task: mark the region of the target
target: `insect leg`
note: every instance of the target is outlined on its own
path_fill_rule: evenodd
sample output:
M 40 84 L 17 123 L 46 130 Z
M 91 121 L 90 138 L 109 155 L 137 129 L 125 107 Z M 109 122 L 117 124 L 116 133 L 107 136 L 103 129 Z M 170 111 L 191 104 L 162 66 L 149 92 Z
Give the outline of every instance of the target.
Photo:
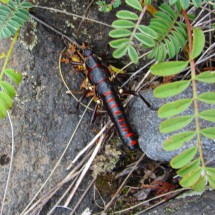
M 85 92 L 83 93 L 76 106 L 76 109 L 79 109 L 80 105 L 80 103 L 84 100 L 86 96 L 90 91 L 89 90 L 85 90 Z
M 141 94 L 142 93 L 140 93 L 136 91 L 132 91 L 121 89 L 119 90 L 120 94 L 127 95 L 132 95 L 140 97 L 143 102 L 144 102 L 147 107 L 154 111 L 157 111 L 158 109 L 158 107 L 155 107 L 144 98 Z
M 98 107 L 100 103 L 101 102 L 97 102 L 95 106 L 91 117 L 90 124 L 91 126 L 93 124 L 97 116 L 97 113 Z M 98 99 L 98 101 L 99 101 L 99 100 Z

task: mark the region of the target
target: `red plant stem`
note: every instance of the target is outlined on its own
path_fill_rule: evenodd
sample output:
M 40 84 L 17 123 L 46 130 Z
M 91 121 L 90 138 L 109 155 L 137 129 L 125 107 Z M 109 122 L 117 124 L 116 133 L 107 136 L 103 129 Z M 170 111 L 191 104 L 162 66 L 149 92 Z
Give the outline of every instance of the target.
M 195 68 L 195 62 L 193 58 L 192 59 L 193 42 L 192 35 L 192 31 L 189 19 L 186 11 L 184 10 L 182 10 L 182 12 L 184 16 L 187 27 L 188 34 L 189 48 L 189 58 L 191 69 L 191 76 L 193 88 L 193 96 L 195 115 L 195 121 L 197 134 L 198 146 L 201 162 L 203 167 L 205 167 L 204 156 L 203 157 L 202 143 L 200 135 L 199 117 L 198 105 L 197 90 L 197 86 L 195 78 L 196 77 Z

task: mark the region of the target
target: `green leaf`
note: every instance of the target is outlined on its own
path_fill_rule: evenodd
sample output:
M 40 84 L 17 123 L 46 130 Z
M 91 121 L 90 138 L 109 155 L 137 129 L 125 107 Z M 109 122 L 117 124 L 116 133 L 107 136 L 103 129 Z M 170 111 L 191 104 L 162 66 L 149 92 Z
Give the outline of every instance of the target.
M 172 20 L 170 17 L 170 16 L 165 13 L 161 11 L 157 11 L 154 15 L 154 17 L 159 18 L 168 22 L 169 24 L 170 25 L 171 25 L 173 21 Z
M 183 36 L 183 38 L 187 40 L 187 33 L 183 27 L 179 26 L 174 28 L 176 29 L 175 30 Z
M 162 4 L 159 8 L 164 12 L 166 13 L 174 19 L 178 18 L 177 17 L 176 13 L 174 11 L 170 6 L 166 4 Z M 178 0 L 173 0 L 176 1 Z
M 196 76 L 196 80 L 206 83 L 215 83 L 215 71 L 207 71 L 205 72 L 204 72 Z
M 158 111 L 158 116 L 161 118 L 165 118 L 173 116 L 178 114 L 186 110 L 192 103 L 193 99 L 191 98 L 184 98 L 186 99 L 181 99 L 176 101 L 167 103 L 161 106 Z
M 7 4 L 8 4 L 10 0 L 1 0 L 2 3 Z
M 122 39 L 113 40 L 108 44 L 113 48 L 119 48 L 123 46 L 128 45 L 129 41 L 129 39 L 127 38 L 120 38 Z
M 138 55 L 136 51 L 133 46 L 129 45 L 128 48 L 128 54 L 133 63 L 137 64 L 138 62 Z
M 15 69 L 9 68 L 4 70 L 4 74 L 8 76 L 7 77 L 11 80 L 16 84 L 18 85 L 21 81 L 22 79 L 22 75 L 14 70 Z
M 188 61 L 171 61 L 167 62 L 163 62 L 152 65 L 150 69 L 151 73 L 155 75 L 162 76 L 168 76 L 177 74 L 186 68 L 188 64 Z
M 185 10 L 189 7 L 190 1 L 191 0 L 180 0 L 180 3 L 183 9 Z
M 200 130 L 200 133 L 205 136 L 213 140 L 215 140 L 215 127 L 208 127 L 210 128 L 205 128 Z
M 199 112 L 199 117 L 210 122 L 215 122 L 215 109 L 208 109 L 210 110 L 206 110 L 200 113 Z
M 3 117 L 4 119 L 7 114 L 7 110 L 4 105 L 0 103 L 0 116 L 1 120 Z
M 215 178 L 215 168 L 213 167 L 206 167 L 205 170 L 206 168 L 207 175 L 208 175 Z
M 169 36 L 168 35 L 169 39 L 174 46 L 175 49 L 175 53 L 178 54 L 180 50 L 180 46 L 178 40 L 174 37 L 170 35 Z
M 122 11 L 117 12 L 116 16 L 120 19 L 137 20 L 138 20 L 138 16 L 134 13 L 130 11 L 124 10 L 120 10 Z
M 15 34 L 17 30 L 15 30 L 12 26 L 8 25 L 7 27 L 11 34 L 11 35 L 15 35 Z
M 164 142 L 163 147 L 164 150 L 169 151 L 175 150 L 183 146 L 185 142 L 187 142 L 193 139 L 196 134 L 195 131 L 186 131 L 188 132 L 184 132 L 177 134 L 176 134 L 170 137 Z
M 31 8 L 32 6 L 32 4 L 28 2 L 22 2 L 21 6 L 24 8 Z
M 172 43 L 167 39 L 164 40 L 167 48 L 169 57 L 170 59 L 174 57 L 175 55 L 175 49 Z
M 198 168 L 189 173 L 183 177 L 180 181 L 181 182 L 179 182 L 182 187 L 190 187 L 194 185 L 200 178 L 202 170 L 199 166 Z
M 3 91 L 12 98 L 14 97 L 16 93 L 14 87 L 9 83 L 5 81 L 0 81 L 0 86 Z
M 182 177 L 183 177 L 189 173 L 196 169 L 200 166 L 200 160 L 201 162 L 200 158 L 198 158 L 194 160 L 183 167 L 177 171 L 177 174 Z
M 174 117 L 170 119 L 164 121 L 160 123 L 160 126 L 159 126 L 161 134 L 162 133 L 168 133 L 176 131 L 186 126 L 191 123 L 194 117 L 195 116 L 189 115 L 191 116 L 180 116 Z
M 12 107 L 13 103 L 12 99 L 5 93 L 4 92 L 0 92 L 0 103 L 4 105 L 7 110 L 9 108 Z
M 171 32 L 173 36 L 177 39 L 182 49 L 185 45 L 186 43 L 186 41 L 182 35 L 176 31 L 173 31 Z
M 183 167 L 184 166 L 192 160 L 196 154 L 198 149 L 198 146 L 194 146 L 190 148 L 188 148 L 188 149 L 184 151 L 180 154 L 176 156 L 171 160 L 170 164 L 174 169 L 178 169 Z
M 150 37 L 144 34 L 140 33 L 135 33 L 135 35 L 134 35 L 136 39 L 137 39 L 142 43 L 148 47 L 152 47 L 155 46 L 155 41 Z
M 11 10 L 8 6 L 4 5 L 0 5 L 0 10 L 2 14 L 4 10 L 6 13 L 10 13 L 11 11 Z
M 134 28 L 135 26 L 135 25 L 132 21 L 126 20 L 117 20 L 112 23 L 112 27 L 119 29 Z
M 20 8 L 18 8 L 18 12 L 23 14 L 21 15 L 26 18 L 25 19 L 26 21 L 29 17 L 29 13 L 26 9 Z
M 158 50 L 156 54 L 156 61 L 164 61 L 166 57 L 166 49 L 164 44 L 162 42 L 158 48 Z
M 208 176 L 208 178 L 207 178 L 209 182 L 209 184 L 214 190 L 215 188 L 215 177 L 212 177 Z
M 166 31 L 164 32 L 168 31 L 169 27 L 168 22 L 163 20 L 155 19 L 156 18 L 152 19 L 151 18 L 150 25 L 149 27 L 156 26 L 157 27 L 159 27 L 163 30 L 161 31 Z
M 169 4 L 172 5 L 176 3 L 178 1 L 176 0 L 169 0 Z
M 190 83 L 190 80 L 186 80 L 182 81 L 179 81 L 171 83 L 165 84 L 162 85 L 156 88 L 153 92 L 155 97 L 158 98 L 165 98 L 169 97 L 174 96 L 182 92 L 189 87 Z
M 201 175 L 199 179 L 191 188 L 197 192 L 203 192 L 205 188 L 206 182 L 206 177 Z
M 113 53 L 113 57 L 118 59 L 119 58 L 124 57 L 122 56 L 126 55 L 128 49 L 128 45 L 126 44 L 123 46 L 122 46 L 114 51 Z
M 198 96 L 198 100 L 199 100 L 205 103 L 210 104 L 215 104 L 215 92 L 205 92 L 207 93 L 203 93 Z
M 10 21 L 9 19 L 8 24 L 14 28 L 16 30 L 18 30 L 20 28 L 20 24 L 18 22 L 11 20 Z
M 200 28 L 196 27 L 193 30 L 193 39 L 192 52 L 190 58 L 190 59 L 194 59 L 200 55 L 204 48 L 205 44 L 205 37 L 203 32 Z
M 157 33 L 159 37 L 160 39 L 161 37 L 161 35 L 165 35 L 166 33 L 166 29 L 164 29 L 160 26 L 150 25 L 149 27 L 156 32 L 157 32 Z
M 158 35 L 154 30 L 147 26 L 141 25 L 139 25 L 138 28 L 139 29 L 141 33 L 145 34 L 150 37 L 154 39 L 157 39 L 158 37 Z
M 194 5 L 194 6 L 199 7 L 201 6 L 202 2 L 201 0 L 192 0 L 192 1 Z
M 148 55 L 147 55 L 149 59 L 155 58 L 153 57 L 156 55 L 158 47 L 154 47 L 151 51 L 151 53 L 150 51 Z
M 134 8 L 135 9 L 140 10 L 138 11 L 142 11 L 142 8 L 141 3 L 137 0 L 126 0 L 126 2 L 125 0 L 126 4 Z
M 1 10 L 1 16 L 7 17 L 9 14 L 9 12 L 5 10 Z
M 17 22 L 21 27 L 24 23 L 24 21 L 20 18 L 16 16 L 15 16 L 11 18 L 11 20 Z
M 126 29 L 113 29 L 115 30 L 111 30 L 109 33 L 109 37 L 110 36 L 114 38 L 118 38 L 130 36 L 132 32 L 130 30 Z

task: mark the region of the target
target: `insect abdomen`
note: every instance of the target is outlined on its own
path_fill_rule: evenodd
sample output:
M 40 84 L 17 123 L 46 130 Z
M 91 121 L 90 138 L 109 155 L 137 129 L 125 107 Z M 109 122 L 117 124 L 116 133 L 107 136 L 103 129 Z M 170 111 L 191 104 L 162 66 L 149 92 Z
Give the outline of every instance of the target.
M 137 138 L 131 128 L 128 121 L 123 107 L 119 99 L 111 82 L 103 82 L 97 87 L 97 91 L 99 95 L 103 101 L 103 103 L 110 117 L 116 128 L 121 140 L 124 144 L 128 146 L 128 148 L 132 150 L 138 147 L 138 143 Z
M 106 68 L 102 65 L 97 57 L 93 56 L 91 50 L 85 50 L 84 54 L 86 58 L 85 62 L 86 68 L 88 71 L 88 77 L 91 83 L 91 84 L 95 85 L 97 95 L 103 100 L 103 103 L 110 117 L 116 128 L 122 142 L 126 145 L 132 150 L 138 147 L 138 143 L 137 139 L 132 130 L 129 124 L 123 107 L 120 101 L 112 82 L 109 80 L 110 74 L 110 73 L 107 68 Z

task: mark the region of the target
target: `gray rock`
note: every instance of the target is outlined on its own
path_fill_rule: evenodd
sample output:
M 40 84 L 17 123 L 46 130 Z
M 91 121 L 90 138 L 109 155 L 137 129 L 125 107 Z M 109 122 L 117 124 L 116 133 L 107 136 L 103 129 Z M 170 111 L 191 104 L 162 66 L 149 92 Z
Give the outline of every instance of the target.
M 74 114 L 70 114 L 70 110 L 75 110 L 76 102 L 73 98 L 66 94 L 66 90 L 60 78 L 58 70 L 58 61 L 59 55 L 64 46 L 59 38 L 48 32 L 41 26 L 37 32 L 38 39 L 38 43 L 32 52 L 28 51 L 21 45 L 17 43 L 10 62 L 10 66 L 23 74 L 23 80 L 17 89 L 17 95 L 14 102 L 14 106 L 10 112 L 14 128 L 15 148 L 11 179 L 9 185 L 4 210 L 4 214 L 11 215 L 20 213 L 36 193 L 51 171 L 62 153 L 76 126 L 84 109 L 82 108 Z M 62 180 L 67 173 L 65 169 L 67 165 L 84 146 L 95 134 L 91 131 L 94 131 L 85 124 L 89 124 L 91 113 L 88 111 L 70 147 L 55 174 L 49 182 L 42 193 L 46 192 L 58 182 Z M 11 132 L 9 121 L 6 119 L 0 121 L 1 128 L 0 133 L 1 142 L 0 147 L 0 158 L 7 156 L 10 160 Z M 9 166 L 8 161 L 0 166 L 0 200 L 2 200 Z M 65 77 L 71 87 L 76 87 L 82 76 L 76 75 L 76 80 L 71 70 L 71 65 L 64 68 L 65 73 Z M 0 50 L 5 52 L 8 50 L 11 40 L 7 40 L 0 43 Z M 83 207 L 89 206 L 93 196 L 87 198 L 83 203 Z
M 182 194 L 182 196 L 164 203 L 164 204 L 160 205 L 157 207 L 147 212 L 140 214 L 143 215 L 182 215 L 180 214 L 187 215 L 201 215 L 205 214 L 206 215 L 210 215 L 215 213 L 215 209 L 214 200 L 215 191 L 211 191 L 207 191 L 202 194 L 194 194 L 188 195 L 188 193 Z
M 163 161 L 170 161 L 172 157 L 173 157 L 187 148 L 195 144 L 196 139 L 187 143 L 183 147 L 178 150 L 172 151 L 163 151 L 162 145 L 165 140 L 173 134 L 164 134 L 160 133 L 159 129 L 159 125 L 162 120 L 157 116 L 157 112 L 147 108 L 140 98 L 136 97 L 130 101 L 129 108 L 129 117 L 132 123 L 137 131 L 139 135 L 139 141 L 140 147 L 144 153 L 145 152 L 148 157 L 154 160 Z M 160 99 L 154 98 L 152 90 L 141 94 L 154 106 L 159 107 L 168 102 L 177 100 L 181 98 L 192 98 L 192 90 L 190 86 L 186 91 L 174 97 L 166 99 Z M 202 137 L 205 158 L 210 162 L 214 161 L 215 145 L 213 140 Z M 213 85 L 198 83 L 197 86 L 198 90 L 198 94 L 205 92 L 211 91 L 215 91 L 215 86 Z M 214 126 L 214 124 L 208 122 L 200 119 L 200 125 L 202 129 L 209 126 Z M 202 111 L 210 108 L 214 108 L 214 106 L 205 104 L 201 102 L 199 105 L 200 111 Z M 184 131 L 187 130 L 195 129 L 195 120 L 192 123 L 183 129 Z M 193 114 L 192 104 L 189 109 L 185 111 L 182 115 L 189 115 Z

